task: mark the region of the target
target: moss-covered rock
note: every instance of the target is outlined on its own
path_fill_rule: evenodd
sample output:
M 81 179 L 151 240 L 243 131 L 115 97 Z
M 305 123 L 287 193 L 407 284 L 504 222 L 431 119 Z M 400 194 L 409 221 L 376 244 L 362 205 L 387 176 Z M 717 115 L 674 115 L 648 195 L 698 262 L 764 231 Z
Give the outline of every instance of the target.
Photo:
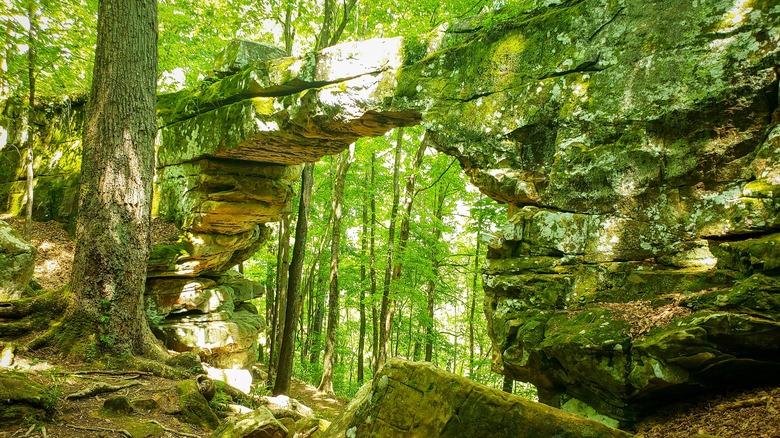
M 179 397 L 179 405 L 183 420 L 202 429 L 210 430 L 214 430 L 218 428 L 220 423 L 218 418 L 209 405 L 209 404 L 199 391 L 197 383 L 193 380 L 185 380 L 177 385 L 177 393 Z
M 222 426 L 211 435 L 211 438 L 238 438 L 251 437 L 274 438 L 284 438 L 292 435 L 288 433 L 288 429 L 281 424 L 266 408 L 260 407 L 254 411 L 227 419 Z
M 345 412 L 336 419 L 324 433 L 322 437 L 377 436 L 395 436 L 400 435 L 434 437 L 490 436 L 495 437 L 537 437 L 541 436 L 572 437 L 628 437 L 632 435 L 599 423 L 481 385 L 464 378 L 438 369 L 427 363 L 416 363 L 392 359 L 375 376 L 373 381 L 365 385 L 354 398 Z
M 41 385 L 33 381 L 23 374 L 18 373 L 0 372 L 0 421 L 4 424 L 16 424 L 28 421 L 42 420 L 53 414 L 57 404 L 54 394 Z
M 35 248 L 23 240 L 17 232 L 4 221 L 0 221 L 0 301 L 6 301 L 18 299 L 30 295 L 33 291 L 27 286 L 33 275 L 36 252 Z

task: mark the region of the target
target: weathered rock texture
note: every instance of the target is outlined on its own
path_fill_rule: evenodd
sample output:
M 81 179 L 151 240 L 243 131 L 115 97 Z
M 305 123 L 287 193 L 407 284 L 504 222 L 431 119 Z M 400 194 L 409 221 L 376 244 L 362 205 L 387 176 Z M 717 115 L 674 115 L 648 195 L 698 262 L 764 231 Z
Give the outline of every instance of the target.
M 323 437 L 341 438 L 348 437 L 511 437 L 570 437 L 586 438 L 630 437 L 631 435 L 596 422 L 478 384 L 463 377 L 446 372 L 424 362 L 412 362 L 392 359 L 374 377 L 373 381 L 361 388 L 344 413 L 335 420 L 325 432 Z
M 29 295 L 30 289 L 28 285 L 33 275 L 36 250 L 29 244 L 4 221 L 0 220 L 0 301 L 7 301 L 21 298 Z
M 70 227 L 74 226 L 78 200 L 78 185 L 80 178 L 81 154 L 81 128 L 84 118 L 83 101 L 69 101 L 65 104 L 45 106 L 38 109 L 33 120 L 35 125 L 34 167 L 35 179 L 33 218 L 39 221 L 57 220 L 66 224 Z M 24 165 L 25 153 L 23 139 L 23 124 L 26 114 L 22 111 L 23 105 L 18 100 L 10 99 L 0 103 L 0 210 L 14 215 L 23 214 L 26 203 L 25 187 L 26 169 Z
M 516 379 L 535 383 L 544 402 L 580 411 L 592 408 L 621 420 L 631 420 L 650 407 L 683 393 L 780 375 L 780 283 L 778 279 L 780 168 L 780 133 L 778 105 L 778 66 L 780 62 L 780 7 L 773 1 L 590 1 L 534 2 L 515 18 L 462 36 L 448 47 L 405 69 L 399 80 L 396 103 L 422 104 L 423 121 L 438 149 L 455 156 L 483 192 L 511 206 L 503 235 L 491 241 L 485 270 L 486 310 L 495 350 L 495 369 Z

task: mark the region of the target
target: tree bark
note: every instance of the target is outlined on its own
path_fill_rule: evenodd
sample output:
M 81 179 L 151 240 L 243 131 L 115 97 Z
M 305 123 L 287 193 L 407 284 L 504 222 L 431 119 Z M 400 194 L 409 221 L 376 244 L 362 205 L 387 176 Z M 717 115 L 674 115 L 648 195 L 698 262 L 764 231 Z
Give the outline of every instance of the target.
M 361 249 L 360 253 L 361 257 L 359 294 L 359 326 L 357 358 L 357 380 L 361 385 L 364 380 L 364 357 L 366 330 L 365 297 L 365 284 L 367 279 L 366 260 L 368 241 L 368 207 L 365 201 L 362 204 L 362 222 L 361 245 Z
M 441 240 L 442 234 L 442 224 L 444 204 L 446 195 L 445 191 L 437 187 L 436 194 L 436 198 L 434 244 L 433 271 L 433 278 L 428 280 L 427 289 L 427 304 L 426 308 L 429 323 L 426 328 L 425 361 L 432 362 L 433 345 L 435 336 L 435 299 L 436 283 L 439 276 L 440 260 L 435 248 L 437 243 Z
M 481 232 L 481 224 L 477 226 L 476 246 L 474 258 L 474 270 L 472 282 L 472 291 L 469 312 L 469 377 L 473 376 L 475 369 L 475 332 L 474 325 L 476 304 L 476 300 L 479 275 L 479 261 Z
M 143 297 L 150 243 L 150 221 L 154 160 L 157 60 L 157 6 L 155 0 L 100 0 L 98 15 L 98 33 L 92 86 L 83 138 L 82 176 L 77 224 L 75 257 L 71 280 L 72 299 L 65 322 L 65 333 L 84 336 L 60 340 L 64 343 L 82 339 L 90 339 L 105 352 L 139 354 L 162 358 L 163 350 L 150 331 L 144 314 Z
M 287 289 L 287 303 L 285 315 L 285 325 L 280 346 L 278 367 L 276 380 L 273 391 L 273 395 L 285 394 L 289 393 L 294 356 L 295 331 L 297 323 L 298 296 L 302 277 L 303 265 L 305 257 L 305 249 L 308 231 L 308 217 L 313 177 L 313 164 L 306 163 L 302 175 L 301 191 L 292 260 L 290 265 Z
M 505 375 L 503 379 L 502 389 L 504 392 L 512 394 L 513 392 L 514 384 L 514 380 L 510 377 Z
M 370 227 L 369 260 L 370 295 L 375 298 L 377 291 L 377 284 L 375 259 L 375 242 L 376 220 L 376 195 L 375 172 L 376 153 L 372 152 L 371 160 L 370 181 Z M 379 324 L 376 303 L 371 308 L 372 316 L 372 353 L 373 369 L 377 370 L 377 364 L 379 340 Z M 372 302 L 377 303 L 373 299 Z
M 28 0 L 27 9 L 27 17 L 29 22 L 28 35 L 28 49 L 27 53 L 28 67 L 28 81 L 29 87 L 27 117 L 27 135 L 25 143 L 26 157 L 26 204 L 25 219 L 24 236 L 29 242 L 31 235 L 32 219 L 34 196 L 34 155 L 33 151 L 35 138 L 34 119 L 34 111 L 36 88 L 36 72 L 37 45 L 36 36 L 37 31 L 36 2 L 33 0 Z
M 374 365 L 374 375 L 386 363 L 388 356 L 388 351 L 393 313 L 393 301 L 390 296 L 390 285 L 392 274 L 395 240 L 395 230 L 400 194 L 399 178 L 400 172 L 401 150 L 403 135 L 403 128 L 397 128 L 397 137 L 393 171 L 393 201 L 391 209 L 391 214 L 388 232 L 388 238 L 387 261 L 385 268 L 382 297 L 379 320 L 380 320 L 378 356 Z
M 286 310 L 286 292 L 287 276 L 289 268 L 289 242 L 290 238 L 289 223 L 289 217 L 285 214 L 280 222 L 279 237 L 277 252 L 276 295 L 272 303 L 272 313 L 268 369 L 267 378 L 267 386 L 272 387 L 275 382 L 275 375 L 278 362 L 278 348 L 283 330 L 284 322 L 280 314 Z
M 333 395 L 333 375 L 335 359 L 336 335 L 340 310 L 339 301 L 339 264 L 342 210 L 344 186 L 348 169 L 351 163 L 354 151 L 354 145 L 351 145 L 348 152 L 342 153 L 339 158 L 339 162 L 332 203 L 333 228 L 331 240 L 330 282 L 329 286 L 328 319 L 322 377 L 321 381 L 318 387 L 319 392 Z

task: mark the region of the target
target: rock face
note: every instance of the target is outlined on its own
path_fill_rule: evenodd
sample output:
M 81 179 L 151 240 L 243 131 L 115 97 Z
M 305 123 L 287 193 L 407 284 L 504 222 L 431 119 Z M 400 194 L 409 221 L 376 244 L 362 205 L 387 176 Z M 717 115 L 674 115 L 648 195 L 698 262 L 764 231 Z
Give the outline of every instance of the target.
M 27 295 L 29 289 L 28 285 L 33 275 L 36 250 L 19 236 L 10 225 L 0 220 L 0 301 L 8 301 L 21 298 Z
M 494 344 L 495 371 L 536 384 L 544 402 L 582 412 L 595 410 L 620 420 L 632 420 L 659 403 L 692 391 L 780 375 L 780 289 L 777 248 L 780 243 L 780 133 L 778 103 L 778 66 L 780 62 L 780 9 L 775 2 L 604 1 L 588 0 L 580 2 L 525 2 L 515 19 L 444 42 L 448 47 L 405 69 L 399 79 L 397 104 L 422 105 L 423 121 L 438 149 L 456 156 L 481 191 L 510 206 L 503 234 L 491 241 L 485 268 L 486 312 Z
M 438 369 L 427 363 L 392 359 L 374 377 L 373 381 L 362 388 L 342 415 L 337 418 L 322 436 L 334 438 L 375 436 L 380 437 L 489 437 L 600 437 L 630 437 L 631 435 L 596 422 L 478 384 L 467 379 Z
M 72 228 L 75 224 L 75 216 L 78 204 L 78 186 L 80 179 L 81 151 L 81 128 L 84 118 L 83 101 L 69 101 L 65 104 L 57 106 L 44 106 L 36 112 L 35 122 L 37 129 L 34 148 L 34 166 L 35 180 L 33 214 L 34 219 L 40 221 L 56 220 L 66 224 L 66 228 Z M 23 123 L 25 116 L 21 102 L 14 99 L 9 99 L 0 103 L 0 133 L 6 130 L 6 136 L 0 135 L 0 211 L 18 215 L 22 215 L 26 204 L 25 192 L 26 170 L 24 166 L 23 145 Z

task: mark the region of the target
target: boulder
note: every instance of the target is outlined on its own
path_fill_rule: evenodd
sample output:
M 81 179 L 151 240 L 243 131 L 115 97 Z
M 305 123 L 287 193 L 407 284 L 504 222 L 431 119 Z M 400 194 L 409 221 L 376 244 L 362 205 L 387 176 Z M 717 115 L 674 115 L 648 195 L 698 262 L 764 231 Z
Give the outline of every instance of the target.
M 278 421 L 274 417 L 266 408 L 261 407 L 252 412 L 228 418 L 223 423 L 221 427 L 212 434 L 210 438 L 283 438 L 288 437 L 288 430 Z
M 214 430 L 218 428 L 220 423 L 218 418 L 209 405 L 208 401 L 204 397 L 199 390 L 198 383 L 194 380 L 186 380 L 179 383 L 176 389 L 179 400 L 179 406 L 183 420 L 200 428 L 208 430 Z
M 345 411 L 327 429 L 322 436 L 335 438 L 373 436 L 444 437 L 570 437 L 627 438 L 632 435 L 597 422 L 482 385 L 436 368 L 429 363 L 413 362 L 392 359 L 374 377 L 373 381 L 364 385 Z
M 21 236 L 9 225 L 5 222 L 0 220 L 0 301 L 8 301 L 18 299 L 29 295 L 30 290 L 28 286 L 33 274 L 36 252 L 35 248 L 23 240 Z
M 259 403 L 265 406 L 278 419 L 287 418 L 291 418 L 296 422 L 305 418 L 313 418 L 315 414 L 312 409 L 299 402 L 298 400 L 290 398 L 285 395 L 280 395 L 278 396 L 264 396 L 260 398 Z
M 23 374 L 1 372 L 0 377 L 0 423 L 5 424 L 20 424 L 32 419 L 43 420 L 55 412 L 58 394 L 49 391 L 41 385 L 31 380 Z
M 172 318 L 168 318 L 152 329 L 155 333 L 165 344 L 167 348 L 177 351 L 193 351 L 199 354 L 203 361 L 217 368 L 247 368 L 257 359 L 257 341 L 258 335 L 265 326 L 263 318 L 256 314 L 245 310 L 233 312 L 225 310 L 218 312 L 213 312 L 206 314 L 188 314 Z
M 234 39 L 228 45 L 217 57 L 214 63 L 213 72 L 218 77 L 228 76 L 236 73 L 250 63 L 257 62 L 267 61 L 283 57 L 287 55 L 284 50 L 273 45 L 240 39 Z

